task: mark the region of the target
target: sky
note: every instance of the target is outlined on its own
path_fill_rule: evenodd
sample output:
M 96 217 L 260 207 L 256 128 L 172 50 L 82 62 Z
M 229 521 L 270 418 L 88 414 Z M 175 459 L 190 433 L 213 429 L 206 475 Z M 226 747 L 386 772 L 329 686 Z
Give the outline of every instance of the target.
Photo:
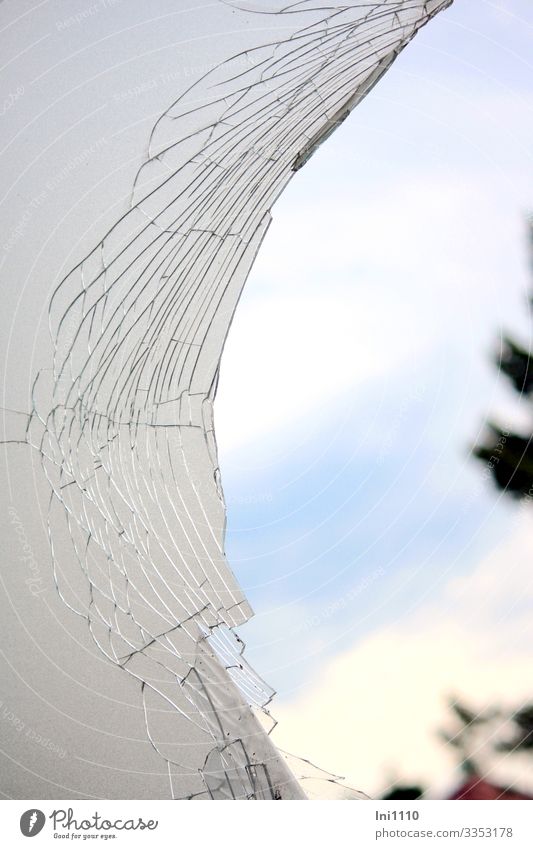
M 375 794 L 395 780 L 420 781 L 436 795 L 458 781 L 453 759 L 438 739 L 437 730 L 447 723 L 447 699 L 458 695 L 480 711 L 491 701 L 515 708 L 533 695 L 531 644 L 533 514 L 495 493 L 482 467 L 468 456 L 489 414 L 508 427 L 525 427 L 531 417 L 490 362 L 503 331 L 512 331 L 525 345 L 532 340 L 527 300 L 530 284 L 526 218 L 532 207 L 531 158 L 533 91 L 530 60 L 533 29 L 532 5 L 522 1 L 457 0 L 410 44 L 383 80 L 296 177 L 274 209 L 274 221 L 249 280 L 226 345 L 215 413 L 221 466 L 228 509 L 227 556 L 257 614 L 242 630 L 251 662 L 279 692 L 272 711 L 280 722 L 276 740 L 285 748 L 344 775 L 359 788 Z M 533 777 L 518 758 L 489 763 L 495 779 L 533 784 Z

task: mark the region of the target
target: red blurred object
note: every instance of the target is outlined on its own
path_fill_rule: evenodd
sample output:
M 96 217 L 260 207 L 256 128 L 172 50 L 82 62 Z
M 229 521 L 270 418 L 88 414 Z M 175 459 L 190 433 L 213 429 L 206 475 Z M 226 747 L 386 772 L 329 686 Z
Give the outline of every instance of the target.
M 493 784 L 477 776 L 472 776 L 457 790 L 449 797 L 452 800 L 530 800 L 532 797 L 510 788 L 501 787 Z

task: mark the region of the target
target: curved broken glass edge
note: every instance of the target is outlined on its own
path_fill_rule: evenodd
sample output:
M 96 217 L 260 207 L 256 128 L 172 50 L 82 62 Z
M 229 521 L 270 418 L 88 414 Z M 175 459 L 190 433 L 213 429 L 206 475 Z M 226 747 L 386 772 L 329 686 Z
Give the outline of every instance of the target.
M 51 493 L 47 521 L 56 591 L 70 610 L 84 619 L 101 654 L 139 682 L 148 741 L 166 765 L 171 799 L 238 799 L 367 798 L 316 766 L 277 750 L 270 735 L 275 723 L 268 710 L 274 693 L 243 658 L 244 645 L 235 630 L 254 614 L 224 556 L 225 513 L 212 411 L 224 343 L 244 285 L 271 221 L 271 208 L 292 177 L 368 93 L 419 29 L 452 0 L 382 0 L 378 2 L 333 4 L 311 0 L 289 4 L 224 1 L 239 14 L 275 15 L 283 20 L 280 40 L 239 52 L 199 78 L 157 120 L 132 188 L 129 208 L 53 292 L 48 312 L 54 364 L 36 373 L 29 415 L 13 414 L 8 442 L 23 442 L 37 451 Z

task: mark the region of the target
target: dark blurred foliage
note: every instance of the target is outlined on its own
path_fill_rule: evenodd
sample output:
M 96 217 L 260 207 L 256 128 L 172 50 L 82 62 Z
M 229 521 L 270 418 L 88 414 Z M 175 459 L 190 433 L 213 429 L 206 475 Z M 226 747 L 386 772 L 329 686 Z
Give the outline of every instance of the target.
M 517 752 L 529 752 L 533 753 L 533 702 L 522 708 L 515 713 L 511 717 L 514 727 L 514 736 L 508 741 L 502 742 L 497 745 L 498 751 Z
M 497 488 L 517 498 L 533 499 L 533 433 L 521 433 L 505 430 L 496 424 L 489 422 L 487 426 L 487 434 L 483 445 L 476 446 L 473 451 L 474 456 L 485 463 Z M 471 783 L 479 775 L 473 753 L 477 750 L 472 745 L 474 734 L 480 724 L 496 719 L 501 723 L 510 723 L 512 729 L 510 739 L 493 741 L 492 748 L 495 752 L 506 752 L 510 754 L 524 752 L 533 753 L 533 703 L 523 706 L 512 714 L 499 709 L 491 709 L 481 714 L 475 713 L 455 700 L 451 705 L 456 721 L 455 733 L 441 732 L 443 739 L 458 750 L 462 768 Z M 533 402 L 533 351 L 528 350 L 506 334 L 502 339 L 499 355 L 494 358 L 496 365 L 509 381 L 516 393 Z M 533 269 L 533 217 L 528 223 L 530 254 Z M 478 790 L 483 783 L 480 779 L 477 783 Z M 533 296 L 530 300 L 530 309 L 533 304 Z M 505 798 L 500 794 L 496 798 Z
M 385 800 L 413 800 L 421 798 L 424 792 L 421 787 L 414 785 L 413 786 L 407 785 L 396 785 L 386 794 L 380 797 Z
M 452 746 L 457 752 L 462 770 L 468 775 L 478 775 L 478 768 L 472 750 L 476 753 L 477 747 L 473 740 L 473 736 L 481 726 L 494 719 L 500 712 L 496 709 L 491 708 L 481 712 L 476 712 L 456 699 L 451 699 L 449 703 L 452 715 L 452 730 L 439 731 L 439 735 L 447 745 Z
M 533 366 L 530 352 L 523 348 L 510 338 L 506 336 L 502 341 L 502 345 L 500 355 L 496 360 L 496 364 L 512 383 L 514 388 L 518 393 L 529 395 L 533 392 Z
M 487 748 L 494 752 L 505 752 L 510 755 L 522 752 L 533 753 L 533 703 L 521 707 L 513 712 L 494 707 L 481 712 L 477 712 L 455 699 L 449 702 L 452 713 L 452 731 L 440 731 L 440 737 L 457 751 L 461 770 L 464 775 L 464 780 L 450 798 L 455 799 L 527 799 L 532 798 L 514 786 L 510 788 L 494 784 L 489 776 L 485 777 L 478 761 L 479 757 L 487 754 Z M 489 727 L 485 728 L 486 740 L 481 750 L 478 730 L 484 725 Z M 499 738 L 498 734 L 504 732 L 510 724 L 510 735 L 507 740 Z
M 486 708 L 483 712 L 475 712 L 463 703 L 453 699 L 450 704 L 455 726 L 452 731 L 440 731 L 439 735 L 448 744 L 457 749 L 460 755 L 462 768 L 467 774 L 479 772 L 471 752 L 472 748 L 476 749 L 477 744 L 471 745 L 474 732 L 482 725 L 496 721 L 500 729 L 511 725 L 511 736 L 506 740 L 497 739 L 495 734 L 491 735 L 495 739 L 491 745 L 494 751 L 513 753 L 528 752 L 533 753 L 533 702 L 521 706 L 518 710 L 510 712 L 497 707 Z
M 533 702 L 522 706 L 517 710 L 511 711 L 496 707 L 490 707 L 479 712 L 455 698 L 449 700 L 450 716 L 447 729 L 437 732 L 445 744 L 453 748 L 463 777 L 460 784 L 449 798 L 454 799 L 527 799 L 531 798 L 514 785 L 510 788 L 496 785 L 489 776 L 484 776 L 481 762 L 486 761 L 487 749 L 495 754 L 504 752 L 510 755 L 521 753 L 533 754 Z M 424 798 L 426 792 L 423 787 L 400 782 L 387 789 L 380 798 L 384 800 L 413 800 Z M 480 743 L 484 730 L 485 740 L 480 749 Z
M 484 445 L 476 447 L 473 452 L 476 457 L 486 463 L 498 488 L 517 498 L 525 496 L 529 498 L 533 497 L 533 435 L 526 436 L 506 431 L 491 423 L 488 426 L 488 434 Z
M 488 423 L 486 437 L 483 444 L 473 448 L 473 455 L 484 463 L 491 474 L 497 488 L 517 498 L 525 497 L 533 499 L 533 433 L 520 433 L 505 430 L 496 424 Z M 499 354 L 494 359 L 496 366 L 507 378 L 518 395 L 533 401 L 533 352 L 528 350 L 508 335 L 502 337 Z M 530 246 L 533 267 L 533 218 L 528 223 Z M 533 304 L 533 297 L 530 301 L 530 309 Z

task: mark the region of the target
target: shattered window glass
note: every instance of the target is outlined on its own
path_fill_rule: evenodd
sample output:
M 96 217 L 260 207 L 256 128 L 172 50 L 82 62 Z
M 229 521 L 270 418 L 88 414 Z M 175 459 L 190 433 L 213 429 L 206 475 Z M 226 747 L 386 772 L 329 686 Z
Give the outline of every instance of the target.
M 331 788 L 346 799 L 359 796 L 313 765 L 278 751 L 269 734 L 275 724 L 268 713 L 274 693 L 245 660 L 237 630 L 253 613 L 224 555 L 225 508 L 212 413 L 223 347 L 245 281 L 270 223 L 272 206 L 291 178 L 369 92 L 415 33 L 450 0 L 382 0 L 378 2 L 221 2 L 188 12 L 201 60 L 175 82 L 178 95 L 164 107 L 138 149 L 124 135 L 112 145 L 93 146 L 87 159 L 95 175 L 106 157 L 119 172 L 121 148 L 131 183 L 125 197 L 113 198 L 114 179 L 99 189 L 108 195 L 103 227 L 88 201 L 86 227 L 94 241 L 81 253 L 78 242 L 68 271 L 53 285 L 47 279 L 38 328 L 48 325 L 49 341 L 30 351 L 31 391 L 14 390 L 17 403 L 6 403 L 6 447 L 12 508 L 10 534 L 32 551 L 32 520 L 48 538 L 50 578 L 56 598 L 45 605 L 56 623 L 76 613 L 98 654 L 91 656 L 85 743 L 90 740 L 91 688 L 118 693 L 123 679 L 137 723 L 131 735 L 142 747 L 129 760 L 127 740 L 108 742 L 111 763 L 123 763 L 103 792 L 142 797 L 129 780 L 152 751 L 149 770 L 157 779 L 142 791 L 148 795 L 196 799 L 296 799 L 328 796 Z M 54 30 L 84 45 L 82 9 L 61 19 L 59 6 L 20 23 L 12 4 L 2 11 L 12 29 L 33 23 L 36 43 Z M 99 795 L 100 767 L 86 748 L 87 780 L 77 785 L 57 761 L 51 772 L 58 795 Z M 127 52 L 118 58 L 124 86 L 116 108 L 126 103 L 135 116 L 133 90 L 150 82 L 148 67 L 128 81 Z M 71 198 L 61 169 L 50 176 L 46 204 L 56 195 L 65 215 L 76 202 L 83 210 L 84 198 Z M 183 61 L 178 48 L 160 59 L 167 75 Z M 223 32 L 214 64 L 202 37 Z M 28 773 L 29 796 L 52 798 Z M 67 687 L 60 668 L 68 661 L 57 651 L 57 690 Z M 42 551 L 37 565 L 38 579 L 50 590 Z M 170 15 L 168 2 L 151 4 L 153 17 Z M 68 109 L 56 134 L 71 132 Z M 146 61 L 159 76 L 157 49 Z M 170 16 L 168 26 L 179 36 L 179 18 Z M 51 740 L 60 720 L 56 713 L 49 721 Z M 126 9 L 114 13 L 127 30 Z M 56 67 L 50 53 L 43 77 Z M 23 227 L 30 234 L 35 206 Z M 80 641 L 78 664 L 89 650 Z M 23 249 L 14 230 L 12 248 Z M 24 148 L 15 154 L 24 166 Z M 56 253 L 56 270 L 64 260 Z M 65 239 L 63 256 L 71 255 Z

